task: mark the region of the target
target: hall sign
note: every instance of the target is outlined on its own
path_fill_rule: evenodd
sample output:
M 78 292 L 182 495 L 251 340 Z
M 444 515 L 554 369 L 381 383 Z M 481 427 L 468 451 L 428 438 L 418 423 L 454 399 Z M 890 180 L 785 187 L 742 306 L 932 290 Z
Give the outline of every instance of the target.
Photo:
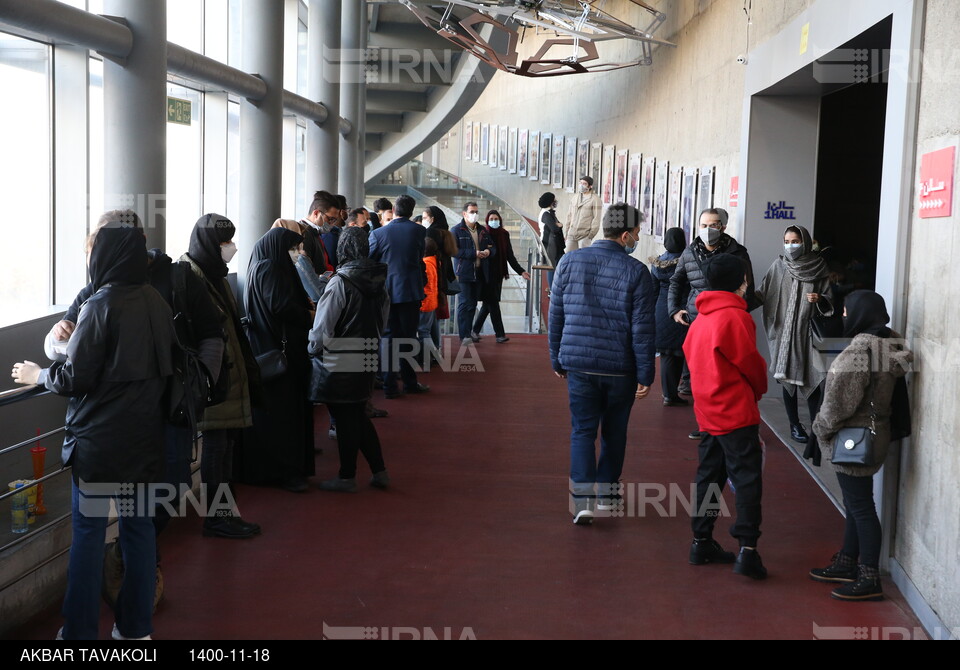
M 952 192 L 954 184 L 955 161 L 956 147 L 950 147 L 939 151 L 924 154 L 921 161 L 920 182 L 918 186 L 919 200 L 919 215 L 921 219 L 950 217 L 952 213 Z
M 167 121 L 170 123 L 191 126 L 192 112 L 192 105 L 191 101 L 167 96 Z
M 767 209 L 764 218 L 768 220 L 796 220 L 795 207 L 789 206 L 783 200 L 778 203 L 768 201 Z

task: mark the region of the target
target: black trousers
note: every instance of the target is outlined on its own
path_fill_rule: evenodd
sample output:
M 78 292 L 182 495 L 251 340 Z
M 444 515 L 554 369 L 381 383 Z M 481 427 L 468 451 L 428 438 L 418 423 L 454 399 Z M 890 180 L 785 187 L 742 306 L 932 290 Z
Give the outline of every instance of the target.
M 484 300 L 478 312 L 473 327 L 474 332 L 480 333 L 486 320 L 489 315 L 497 338 L 501 338 L 505 337 L 505 330 L 499 300 Z
M 356 476 L 358 452 L 362 453 L 369 466 L 372 473 L 377 473 L 385 470 L 379 438 L 375 428 L 366 413 L 366 401 L 357 403 L 328 403 L 327 409 L 336 422 L 338 447 L 340 460 L 339 479 L 352 479 Z
M 407 357 L 394 356 L 397 351 L 413 352 L 418 348 L 417 338 L 420 316 L 420 302 L 408 302 L 406 303 L 394 303 L 390 308 L 387 327 L 382 338 L 383 358 L 385 368 L 384 387 L 387 392 L 397 392 L 397 374 L 399 373 L 404 389 L 415 388 L 418 382 L 416 374 Z
M 759 440 L 759 425 L 742 428 L 725 435 L 708 435 L 699 444 L 699 465 L 696 476 L 696 503 L 691 520 L 694 536 L 698 538 L 712 538 L 712 531 L 718 515 L 719 498 L 728 477 L 735 489 L 736 519 L 729 533 L 739 541 L 740 546 L 755 547 L 761 534 L 760 527 L 762 520 L 761 502 L 762 494 L 762 453 Z
M 799 388 L 792 396 L 785 386 L 782 390 L 783 399 L 786 412 L 791 425 L 796 425 L 801 423 L 798 406 L 800 394 Z M 807 401 L 811 426 L 819 411 L 822 401 L 822 394 L 823 386 L 821 385 L 811 394 Z
M 660 369 L 662 392 L 664 400 L 676 400 L 678 397 L 678 389 L 685 362 L 685 357 L 681 355 L 678 356 L 669 354 L 660 353 Z
M 858 477 L 837 473 L 837 477 L 841 488 L 846 514 L 843 553 L 855 559 L 859 558 L 859 562 L 866 567 L 878 569 L 882 538 L 882 528 L 875 508 L 872 477 Z

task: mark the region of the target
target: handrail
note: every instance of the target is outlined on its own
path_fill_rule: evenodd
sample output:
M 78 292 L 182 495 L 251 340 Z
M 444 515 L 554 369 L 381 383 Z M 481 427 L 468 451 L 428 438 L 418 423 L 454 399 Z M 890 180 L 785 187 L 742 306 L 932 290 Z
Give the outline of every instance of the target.
M 28 385 L 0 392 L 0 407 L 16 403 L 27 399 L 52 393 L 43 386 L 35 385 Z
M 60 427 L 44 434 L 39 435 L 14 445 L 0 450 L 0 455 L 7 453 L 16 449 L 21 448 L 30 444 L 65 431 L 65 427 Z

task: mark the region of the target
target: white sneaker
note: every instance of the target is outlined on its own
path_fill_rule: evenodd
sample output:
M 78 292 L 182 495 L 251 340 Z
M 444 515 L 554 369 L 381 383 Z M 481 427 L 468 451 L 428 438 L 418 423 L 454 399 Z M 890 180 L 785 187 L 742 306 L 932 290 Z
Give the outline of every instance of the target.
M 129 638 L 122 636 L 117 627 L 116 622 L 113 627 L 111 635 L 112 639 L 117 641 L 132 640 L 152 640 L 150 635 L 138 638 Z
M 338 439 L 337 438 L 337 431 L 335 427 L 331 427 L 328 431 L 328 435 L 329 439 L 334 440 Z

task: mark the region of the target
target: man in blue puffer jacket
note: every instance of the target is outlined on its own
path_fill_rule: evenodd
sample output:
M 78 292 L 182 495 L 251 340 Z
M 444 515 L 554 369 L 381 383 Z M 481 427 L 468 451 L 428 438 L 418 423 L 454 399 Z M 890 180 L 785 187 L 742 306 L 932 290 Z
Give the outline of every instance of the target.
M 655 306 L 650 273 L 643 263 L 630 256 L 637 246 L 642 215 L 636 208 L 620 203 L 611 206 L 603 217 L 603 239 L 586 248 L 567 253 L 558 265 L 552 289 L 549 319 L 549 338 L 551 362 L 557 376 L 567 379 L 572 423 L 571 446 L 571 510 L 576 525 L 589 525 L 593 520 L 595 502 L 598 511 L 609 511 L 622 507 L 619 482 L 623 465 L 629 416 L 635 399 L 645 399 L 655 376 Z M 595 444 L 599 427 L 602 435 L 599 461 L 595 460 Z

